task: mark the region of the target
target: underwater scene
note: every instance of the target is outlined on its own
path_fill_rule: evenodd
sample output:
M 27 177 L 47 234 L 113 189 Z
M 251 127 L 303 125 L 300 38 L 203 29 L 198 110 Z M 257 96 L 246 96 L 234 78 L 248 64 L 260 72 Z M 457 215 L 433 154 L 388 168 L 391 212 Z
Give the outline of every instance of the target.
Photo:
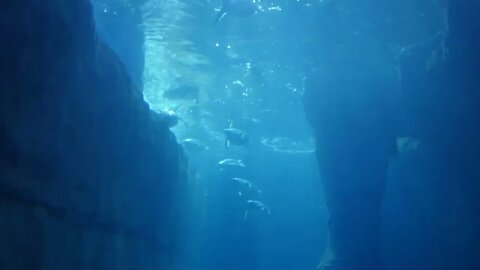
M 480 0 L 61 0 L 4 0 L 0 5 L 0 199 L 0 269 L 201 270 L 480 270 L 480 35 Z

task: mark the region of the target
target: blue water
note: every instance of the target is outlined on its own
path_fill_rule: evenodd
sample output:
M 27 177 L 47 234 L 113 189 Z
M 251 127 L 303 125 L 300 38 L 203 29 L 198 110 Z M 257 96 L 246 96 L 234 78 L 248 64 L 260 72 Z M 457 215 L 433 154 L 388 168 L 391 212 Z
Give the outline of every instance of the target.
M 305 117 L 302 101 L 305 77 L 310 69 L 318 63 L 327 63 L 332 55 L 357 46 L 367 53 L 373 62 L 383 63 L 387 54 L 394 63 L 395 57 L 404 47 L 434 35 L 442 25 L 441 14 L 435 1 L 391 1 L 387 4 L 381 4 L 377 1 L 362 1 L 358 3 L 330 0 L 261 0 L 256 14 L 240 17 L 227 14 L 219 23 L 213 22 L 222 1 L 160 0 L 145 0 L 135 12 L 120 13 L 128 1 L 112 0 L 94 0 L 99 35 L 120 55 L 132 77 L 143 90 L 145 99 L 154 111 L 174 111 L 182 120 L 172 128 L 179 142 L 188 138 L 199 139 L 209 149 L 197 152 L 185 150 L 189 160 L 188 197 L 182 210 L 182 235 L 179 239 L 176 262 L 178 269 L 233 270 L 247 269 L 276 270 L 315 269 L 327 242 L 327 213 L 315 155 L 314 135 Z M 145 61 L 140 63 L 135 56 L 130 54 L 132 37 L 123 26 L 124 20 L 134 20 L 141 16 L 142 23 L 137 26 L 143 34 Z M 163 96 L 166 91 L 183 85 L 193 85 L 199 88 L 199 97 L 195 100 L 172 100 Z M 247 146 L 235 145 L 226 149 L 223 129 L 231 126 L 245 131 L 251 139 Z M 241 159 L 246 167 L 230 172 L 221 171 L 216 163 L 226 158 Z M 233 183 L 231 177 L 247 178 L 262 191 L 259 195 Z M 259 211 L 247 216 L 248 200 L 259 200 L 269 207 L 270 213 Z M 372 28 L 379 21 L 384 22 L 385 29 Z M 333 43 L 340 36 L 350 44 Z M 340 61 L 346 62 L 359 60 L 345 56 Z M 320 70 L 328 70 L 328 65 L 319 65 Z M 398 29 L 395 33 L 388 29 Z

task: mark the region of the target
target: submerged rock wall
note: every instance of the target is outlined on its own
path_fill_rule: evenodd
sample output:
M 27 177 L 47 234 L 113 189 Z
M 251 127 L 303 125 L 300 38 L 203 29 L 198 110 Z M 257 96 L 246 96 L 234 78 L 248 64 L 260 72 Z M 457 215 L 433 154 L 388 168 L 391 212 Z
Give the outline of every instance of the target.
M 318 267 L 319 270 L 383 270 L 383 261 L 380 248 L 381 205 L 384 195 L 389 160 L 395 153 L 395 127 L 393 123 L 395 118 L 393 97 L 398 84 L 396 72 L 384 55 L 378 53 L 379 47 L 375 45 L 375 37 L 368 33 L 368 29 L 358 29 L 364 31 L 361 36 L 350 30 L 363 24 L 343 16 L 337 16 L 331 27 L 341 33 L 328 40 L 329 57 L 324 57 L 318 64 L 318 71 L 313 70 L 307 77 L 305 86 L 304 103 L 307 118 L 313 127 L 316 139 L 316 155 L 321 178 L 324 188 L 326 203 L 329 213 L 328 229 L 329 244 Z
M 312 74 L 307 82 L 305 94 L 305 110 L 317 136 L 317 155 L 330 213 L 329 231 L 330 245 L 318 269 L 338 270 L 361 269 L 383 269 L 382 258 L 387 269 L 480 269 L 480 206 L 480 127 L 480 81 L 478 74 L 480 59 L 478 48 L 480 41 L 480 2 L 474 0 L 460 1 L 450 0 L 445 7 L 448 27 L 439 33 L 405 48 L 400 58 L 399 78 L 389 80 L 390 87 L 379 73 L 394 67 L 392 63 L 367 69 L 373 58 L 366 47 L 359 47 L 360 42 L 345 42 L 341 44 L 355 44 L 341 55 L 333 54 L 333 66 L 348 59 L 347 69 L 324 69 L 333 73 L 325 75 Z M 391 159 L 394 153 L 388 151 L 388 145 L 394 145 L 396 137 L 408 137 L 411 143 L 406 151 Z M 365 58 L 354 58 L 357 49 Z M 379 245 L 378 237 L 382 230 L 383 245 Z M 362 76 L 370 70 L 378 76 Z M 390 163 L 388 179 L 385 174 L 389 159 Z M 380 55 L 381 49 L 372 54 Z M 381 214 L 381 224 L 377 223 Z M 399 87 L 398 93 L 392 90 Z
M 480 119 L 480 80 L 478 76 L 480 57 L 478 50 L 480 43 L 480 18 L 476 15 L 480 10 L 480 1 L 449 1 L 449 2 L 446 10 L 448 26 L 441 35 L 411 47 L 402 55 L 401 80 L 406 114 L 409 125 L 409 136 L 419 138 L 420 143 L 416 149 L 400 156 L 392 162 L 387 200 L 385 202 L 385 254 L 390 262 L 390 269 L 480 269 L 480 263 L 480 184 L 480 130 L 478 126 Z
M 173 135 L 165 124 L 157 120 L 145 102 L 141 91 L 133 85 L 117 55 L 102 43 L 95 34 L 91 3 L 87 0 L 64 1 L 46 0 L 39 1 L 21 0 L 7 0 L 0 3 L 0 152 L 0 269 L 166 269 L 171 266 L 175 244 L 174 227 L 179 218 L 177 206 L 180 199 L 179 187 L 185 179 L 184 170 L 185 158 Z

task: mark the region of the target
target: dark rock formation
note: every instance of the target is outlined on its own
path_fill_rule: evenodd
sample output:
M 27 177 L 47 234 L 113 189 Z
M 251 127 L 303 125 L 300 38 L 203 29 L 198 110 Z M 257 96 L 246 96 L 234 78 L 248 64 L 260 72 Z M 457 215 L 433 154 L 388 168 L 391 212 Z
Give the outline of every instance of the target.
M 448 26 L 445 32 L 430 40 L 422 42 L 406 51 L 402 57 L 401 76 L 402 90 L 406 107 L 410 135 L 421 139 L 420 147 L 415 151 L 400 157 L 392 164 L 391 179 L 386 204 L 385 249 L 392 269 L 480 269 L 480 237 L 480 172 L 479 168 L 480 156 L 480 128 L 480 79 L 478 75 L 480 56 L 478 50 L 480 43 L 480 1 L 448 1 Z
M 480 43 L 480 2 L 474 0 L 464 1 L 448 1 L 448 27 L 442 32 L 407 48 L 401 58 L 399 80 L 382 76 L 377 71 L 392 69 L 392 64 L 369 66 L 382 51 L 371 52 L 365 44 L 377 44 L 367 40 L 356 42 L 355 37 L 348 34 L 349 25 L 338 35 L 332 30 L 333 44 L 346 44 L 343 52 L 332 49 L 329 56 L 331 61 L 320 74 L 311 74 L 305 91 L 305 110 L 317 136 L 317 155 L 330 213 L 329 231 L 330 235 L 330 247 L 320 269 L 382 269 L 380 254 L 385 254 L 386 269 L 480 269 L 480 263 L 480 217 L 480 139 L 480 80 L 478 75 L 480 56 L 478 50 Z M 391 164 L 387 188 L 385 175 L 396 137 L 417 137 L 421 142 L 416 149 L 399 155 Z M 385 230 L 382 249 L 379 244 L 380 228 Z M 402 88 L 399 95 L 384 94 L 398 87 Z M 383 223 L 380 227 L 380 205 L 384 203 Z
M 172 230 L 179 218 L 176 206 L 180 196 L 178 189 L 184 179 L 184 158 L 175 138 L 164 123 L 158 121 L 144 101 L 141 91 L 134 86 L 118 57 L 96 37 L 91 5 L 89 0 L 65 1 L 45 0 L 41 1 L 7 0 L 0 5 L 0 126 L 0 269 L 167 269 L 171 263 L 169 253 L 174 251 L 175 235 Z
M 380 223 L 381 213 L 380 208 L 383 197 L 389 160 L 395 153 L 395 141 L 396 131 L 393 124 L 395 116 L 391 100 L 396 88 L 396 72 L 388 63 L 371 45 L 371 39 L 359 38 L 347 32 L 348 23 L 345 30 L 332 41 L 330 61 L 319 64 L 322 72 L 312 72 L 307 78 L 304 97 L 305 110 L 309 121 L 313 126 L 316 138 L 316 155 L 324 188 L 326 201 L 329 212 L 329 246 L 319 267 L 326 270 L 381 269 L 383 264 L 380 249 Z M 334 44 L 345 44 L 343 48 Z

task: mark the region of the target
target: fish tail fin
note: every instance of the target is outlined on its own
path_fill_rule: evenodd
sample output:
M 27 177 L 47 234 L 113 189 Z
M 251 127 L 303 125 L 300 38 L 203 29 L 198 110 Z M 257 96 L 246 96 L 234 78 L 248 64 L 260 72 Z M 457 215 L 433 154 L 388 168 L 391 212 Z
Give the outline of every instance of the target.
M 215 19 L 215 23 L 218 24 L 227 14 L 227 12 L 222 8 L 217 14 L 216 18 Z

